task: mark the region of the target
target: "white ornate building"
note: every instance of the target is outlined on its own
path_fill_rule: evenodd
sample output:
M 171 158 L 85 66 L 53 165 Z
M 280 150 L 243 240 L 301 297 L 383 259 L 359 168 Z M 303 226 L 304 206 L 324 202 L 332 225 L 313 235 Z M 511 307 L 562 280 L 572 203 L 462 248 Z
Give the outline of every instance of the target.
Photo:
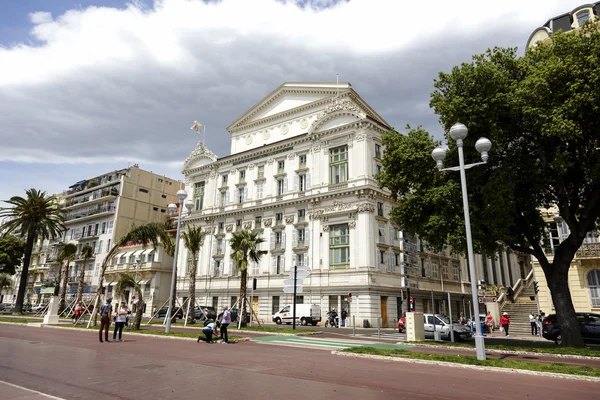
M 411 285 L 416 309 L 427 310 L 432 290 L 454 292 L 453 307 L 464 306 L 463 296 L 469 294 L 465 262 L 447 252 L 438 254 L 425 253 L 418 242 L 405 237 L 388 219 L 392 204 L 388 192 L 380 189 L 374 175 L 381 167 L 382 148 L 381 137 L 391 127 L 346 83 L 284 83 L 227 127 L 231 135 L 231 155 L 220 158 L 199 143 L 184 163 L 183 172 L 186 177 L 186 189 L 195 206 L 186 223 L 201 226 L 205 234 L 198 262 L 196 289 L 199 302 L 221 308 L 234 303 L 239 293 L 239 277 L 234 274 L 228 241 L 232 231 L 250 229 L 259 231 L 266 240 L 261 249 L 270 251 L 259 264 L 249 267 L 249 275 L 259 280 L 251 302 L 265 321 L 282 306 L 291 302 L 293 296 L 282 293 L 283 283 L 295 265 L 310 267 L 310 276 L 304 280 L 304 289 L 298 301 L 320 304 L 323 310 L 332 307 L 343 307 L 356 317 L 357 325 L 366 320 L 373 326 L 380 315 L 384 326 L 392 326 L 402 311 L 401 305 L 406 283 Z M 187 297 L 187 268 L 179 268 L 178 298 Z M 187 250 L 182 250 L 178 265 L 189 265 Z M 444 302 L 436 293 L 434 307 L 445 309 Z M 508 267 L 518 272 L 518 263 L 507 260 Z M 406 281 L 407 272 L 412 277 L 420 276 L 418 281 Z M 348 293 L 352 293 L 352 301 L 348 302 Z

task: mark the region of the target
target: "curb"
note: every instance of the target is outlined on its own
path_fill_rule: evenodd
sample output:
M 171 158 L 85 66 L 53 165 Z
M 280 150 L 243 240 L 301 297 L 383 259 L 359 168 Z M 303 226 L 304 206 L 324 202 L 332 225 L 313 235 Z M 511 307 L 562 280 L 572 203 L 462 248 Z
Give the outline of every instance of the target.
M 475 370 L 480 370 L 499 372 L 537 376 L 558 378 L 563 379 L 570 380 L 594 382 L 600 382 L 600 378 L 587 376 L 534 371 L 518 369 L 480 366 L 462 364 L 440 361 L 434 361 L 415 359 L 410 359 L 399 357 L 395 357 L 371 355 L 350 353 L 342 352 L 335 350 L 330 353 L 339 356 L 353 357 L 358 358 L 400 362 L 451 367 Z
M 253 334 L 267 335 L 280 336 L 306 336 L 319 335 L 324 333 L 322 331 L 314 332 L 296 333 L 298 334 L 289 333 L 267 332 L 260 331 L 240 330 L 231 330 L 230 332 L 248 333 Z
M 127 336 L 136 336 L 156 338 L 164 339 L 196 341 L 197 339 L 193 338 L 172 336 L 167 336 L 151 334 L 146 334 L 131 332 L 127 332 Z M 52 325 L 46 325 L 41 327 L 42 328 L 62 329 L 71 331 L 94 332 L 94 330 L 83 328 L 71 328 Z M 235 339 L 239 342 L 250 341 L 250 338 L 244 337 L 243 338 Z M 20 325 L 25 325 L 23 324 L 17 324 Z
M 516 355 L 520 355 L 544 357 L 551 357 L 571 359 L 594 360 L 600 362 L 600 357 L 573 355 L 564 354 L 542 353 L 526 351 L 507 350 L 491 349 L 486 348 L 485 351 L 490 353 Z M 440 346 L 436 345 L 420 344 L 414 344 L 415 347 L 438 348 L 450 349 L 455 350 L 472 350 L 468 347 Z M 396 344 L 402 344 L 406 342 L 399 342 Z

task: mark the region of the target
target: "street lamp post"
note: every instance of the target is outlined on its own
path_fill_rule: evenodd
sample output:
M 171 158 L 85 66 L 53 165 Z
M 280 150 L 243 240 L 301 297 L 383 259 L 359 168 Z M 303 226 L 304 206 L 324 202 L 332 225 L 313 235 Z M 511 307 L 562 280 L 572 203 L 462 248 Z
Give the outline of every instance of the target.
M 174 302 L 175 291 L 174 291 L 177 262 L 179 243 L 181 222 L 183 213 L 184 200 L 187 198 L 187 192 L 184 190 L 179 190 L 176 194 L 179 200 L 179 213 L 177 223 L 176 238 L 172 272 L 170 292 L 169 303 L 170 303 L 167 311 L 165 333 L 170 333 L 171 329 L 171 320 L 173 311 L 171 306 Z M 167 207 L 171 216 L 173 216 L 177 208 L 176 204 L 171 203 Z M 184 204 L 190 214 L 193 206 L 193 202 L 189 200 Z
M 475 145 L 476 150 L 481 154 L 482 162 L 464 165 L 463 143 L 463 139 L 467 137 L 468 133 L 467 127 L 461 123 L 457 123 L 451 127 L 449 134 L 452 139 L 456 141 L 458 149 L 459 163 L 459 167 L 443 168 L 443 162 L 446 150 L 440 147 L 433 150 L 432 157 L 436 162 L 437 166 L 440 171 L 460 171 L 463 204 L 468 255 L 469 269 L 471 282 L 472 298 L 476 331 L 475 335 L 476 353 L 478 360 L 486 360 L 484 340 L 481 330 L 481 325 L 479 319 L 479 311 L 477 287 L 477 281 L 475 271 L 473 250 L 470 221 L 465 170 L 478 165 L 486 164 L 488 159 L 488 152 L 492 146 L 491 141 L 483 137 L 478 140 Z

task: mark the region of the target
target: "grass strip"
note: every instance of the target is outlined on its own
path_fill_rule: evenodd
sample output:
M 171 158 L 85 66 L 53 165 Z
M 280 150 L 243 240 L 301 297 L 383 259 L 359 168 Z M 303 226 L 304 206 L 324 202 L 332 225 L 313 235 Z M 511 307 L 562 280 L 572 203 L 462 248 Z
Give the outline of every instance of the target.
M 514 360 L 495 359 L 479 360 L 474 356 L 453 355 L 443 354 L 421 353 L 398 349 L 383 349 L 366 346 L 346 349 L 341 351 L 350 353 L 394 357 L 400 357 L 408 359 L 417 359 L 422 360 L 447 362 L 459 364 L 491 367 L 526 370 L 540 372 L 548 372 L 583 376 L 600 377 L 600 368 L 580 366 L 574 366 L 562 363 L 542 363 Z
M 552 345 L 537 345 L 533 344 L 529 345 L 497 344 L 486 343 L 485 345 L 486 349 L 508 351 L 517 351 L 528 352 L 551 355 L 569 355 L 593 357 L 600 357 L 600 348 L 584 348 L 564 347 Z M 429 341 L 419 343 L 435 346 L 443 346 L 463 348 L 475 348 L 475 343 L 462 343 L 442 342 Z
M 19 318 L 4 317 L 0 317 L 0 322 L 20 323 L 25 324 L 32 322 L 40 322 L 40 320 L 33 319 Z
M 298 334 L 313 333 L 320 332 L 317 330 L 295 330 L 288 328 L 266 327 L 254 327 L 256 326 L 251 327 L 245 326 L 247 327 L 241 327 L 240 330 L 248 331 L 261 332 L 281 333 L 290 334 Z M 232 328 L 230 327 L 227 329 L 232 330 L 238 330 L 237 326 Z
M 172 331 L 169 333 L 164 332 L 164 330 L 154 330 L 150 329 L 132 330 L 127 329 L 123 331 L 125 335 L 128 332 L 132 333 L 141 334 L 155 335 L 169 337 L 175 337 L 192 338 L 196 339 L 200 336 L 201 337 L 205 337 L 204 333 L 198 332 L 188 332 Z M 97 330 L 100 328 L 92 326 L 88 328 L 84 326 L 76 326 L 60 324 L 52 325 L 64 328 L 76 328 L 93 330 Z M 244 338 L 241 336 L 229 336 L 229 340 L 238 340 Z

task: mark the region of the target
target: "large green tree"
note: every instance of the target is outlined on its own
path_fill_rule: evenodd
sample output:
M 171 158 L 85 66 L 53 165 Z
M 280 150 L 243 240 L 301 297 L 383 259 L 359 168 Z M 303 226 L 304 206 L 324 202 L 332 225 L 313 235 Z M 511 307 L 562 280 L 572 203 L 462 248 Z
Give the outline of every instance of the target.
M 195 324 L 195 314 L 194 309 L 196 301 L 195 299 L 197 264 L 198 262 L 197 257 L 200 250 L 203 238 L 202 228 L 194 226 L 189 226 L 187 230 L 182 235 L 183 242 L 185 246 L 191 254 L 191 262 L 189 268 L 189 282 L 188 309 L 190 310 L 187 317 L 187 324 Z
M 8 235 L 0 238 L 0 273 L 4 274 L 13 275 L 16 273 L 16 269 L 22 262 L 25 250 L 25 242 L 12 235 Z
M 560 325 L 564 346 L 583 346 L 568 285 L 568 269 L 587 232 L 597 229 L 600 207 L 600 32 L 587 25 L 580 34 L 554 34 L 551 44 L 540 44 L 519 58 L 516 49 L 496 48 L 474 57 L 472 62 L 456 66 L 448 73 L 440 73 L 430 103 L 446 132 L 455 122 L 463 122 L 470 130 L 464 142 L 466 163 L 481 161 L 473 145 L 478 138 L 485 136 L 493 142 L 487 165 L 469 169 L 467 175 L 471 221 L 475 251 L 488 254 L 503 244 L 535 257 L 539 262 L 547 280 Z M 400 204 L 392 211 L 392 218 L 406 230 L 419 235 L 436 249 L 447 243 L 461 252 L 466 250 L 459 174 L 455 172 L 438 172 L 430 153 L 437 144 L 425 130 L 411 129 L 406 136 L 391 131 L 383 137 L 386 150 L 383 162 L 385 172 L 379 177 L 381 185 L 389 188 Z M 543 213 L 555 206 L 569 228 L 569 236 L 549 255 Z M 449 149 L 445 162 L 448 167 L 458 165 L 457 144 L 447 136 Z
M 265 242 L 263 238 L 258 236 L 258 233 L 246 230 L 239 232 L 233 232 L 230 241 L 230 245 L 232 252 L 232 257 L 235 262 L 235 270 L 241 272 L 240 285 L 240 307 L 241 313 L 239 313 L 241 319 L 241 323 L 245 325 L 247 319 L 246 300 L 247 289 L 248 267 L 251 262 L 259 263 L 263 255 L 267 254 L 267 251 L 258 249 L 259 245 Z
M 12 206 L 0 208 L 0 219 L 6 221 L 0 227 L 0 232 L 5 236 L 19 230 L 19 236 L 26 238 L 22 273 L 20 279 L 15 308 L 15 313 L 21 313 L 33 248 L 36 239 L 48 239 L 60 236 L 65 229 L 63 213 L 55 196 L 48 196 L 45 191 L 41 191 L 29 188 L 26 192 L 26 197 L 14 196 L 4 201 Z
M 81 257 L 83 258 L 83 262 L 79 273 L 78 284 L 77 296 L 76 301 L 77 303 L 82 301 L 83 296 L 83 292 L 85 284 L 85 273 L 89 260 L 94 257 L 94 249 L 91 245 L 87 244 L 82 247 L 81 252 Z
M 168 255 L 173 256 L 174 250 L 174 244 L 166 229 L 166 225 L 159 223 L 149 223 L 132 227 L 129 232 L 116 241 L 113 246 L 107 254 L 101 266 L 98 287 L 98 294 L 100 294 L 102 291 L 106 269 L 120 249 L 120 247 L 130 243 L 139 243 L 144 247 L 150 245 L 156 250 L 159 245 L 163 247 Z M 97 322 L 96 318 L 100 302 L 100 295 L 98 295 L 95 302 L 91 318 L 95 326 Z

